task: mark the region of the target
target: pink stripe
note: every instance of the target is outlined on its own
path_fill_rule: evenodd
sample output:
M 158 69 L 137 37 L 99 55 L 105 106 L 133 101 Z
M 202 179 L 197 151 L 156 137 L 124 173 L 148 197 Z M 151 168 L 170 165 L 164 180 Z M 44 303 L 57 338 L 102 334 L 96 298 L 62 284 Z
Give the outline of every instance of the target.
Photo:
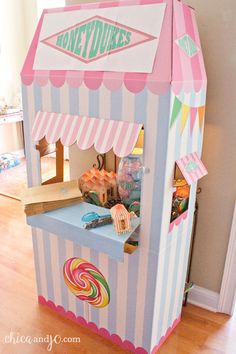
M 47 140 L 49 143 L 53 143 L 55 142 L 54 139 L 54 132 L 57 125 L 57 123 L 59 119 L 58 113 L 52 113 L 53 119 L 51 122 L 51 126 L 49 130 L 48 128 L 47 139 Z
M 193 182 L 196 182 L 198 179 L 198 175 L 197 170 L 195 170 L 191 172 L 187 172 L 189 177 L 191 178 Z M 192 161 L 192 159 L 191 155 L 192 154 L 188 155 L 185 157 L 185 161 L 186 161 L 185 165 L 187 165 L 187 163 Z
M 199 160 L 198 159 L 196 160 L 194 155 L 191 152 L 191 154 L 187 156 L 189 156 L 189 160 L 192 161 L 194 161 L 197 165 L 198 166 L 196 170 L 191 173 L 195 176 L 195 182 L 202 177 L 202 175 L 199 164 Z
M 187 175 L 188 173 L 189 178 L 193 179 L 192 180 L 192 182 L 196 182 L 198 179 L 197 175 L 196 170 L 192 172 L 187 172 L 186 170 Z M 191 155 L 186 155 L 184 159 L 185 159 L 185 164 L 186 166 L 188 162 L 192 161 Z
M 64 146 L 65 144 L 65 143 L 69 134 L 71 134 L 71 128 L 74 120 L 74 116 L 69 116 L 67 119 L 65 116 L 64 123 L 66 120 L 66 124 L 64 125 L 63 126 L 63 131 L 60 137 L 61 138 L 61 142 Z
M 59 121 L 58 125 L 54 134 L 54 135 L 51 136 L 51 140 L 53 144 L 54 143 L 60 139 L 61 137 L 61 132 L 64 120 L 66 116 L 66 114 L 62 114 L 61 117 L 58 115 L 57 118 Z
M 193 30 L 192 16 L 191 12 L 193 12 L 192 8 L 191 10 L 187 5 L 184 5 L 183 8 L 185 21 L 187 33 L 196 44 L 198 46 L 197 40 L 195 37 L 194 28 Z M 193 80 L 197 82 L 198 81 L 202 81 L 201 71 L 199 61 L 199 57 L 201 54 L 201 52 L 197 52 L 199 53 L 195 55 L 190 59 L 191 63 L 192 70 Z
M 86 133 L 90 123 L 90 119 L 88 118 L 86 118 L 86 122 L 85 123 L 82 131 L 80 135 L 79 140 L 77 138 L 77 144 L 80 149 L 83 149 L 83 145 L 85 140 Z
M 172 83 L 173 91 L 177 94 L 181 91 L 182 85 L 182 78 L 183 76 L 181 63 L 179 49 L 175 41 L 177 38 L 176 19 L 176 13 L 173 20 L 173 65 L 173 74 Z
M 103 82 L 106 88 L 112 91 L 120 89 L 123 83 L 124 75 L 124 73 L 118 72 L 104 72 L 103 78 Z
M 192 79 L 193 81 L 192 69 L 190 59 L 183 51 L 182 49 L 178 47 L 181 63 L 183 76 L 182 78 L 183 84 L 182 88 L 186 91 L 189 92 L 192 88 L 193 84 Z M 184 5 L 180 2 L 175 2 L 176 6 L 175 5 L 176 17 L 177 38 L 177 39 L 183 36 L 187 32 L 183 10 Z M 178 45 L 175 42 L 174 45 Z
M 45 133 L 45 130 L 47 126 L 48 120 L 49 116 L 50 118 L 50 113 L 47 112 L 45 115 L 46 116 L 42 116 L 41 121 L 41 128 L 39 127 L 37 134 L 36 140 L 40 140 L 44 137 Z
M 36 83 L 40 86 L 44 86 L 48 83 L 49 71 L 45 70 L 36 71 L 35 69 L 34 74 L 34 79 Z
M 114 143 L 114 139 L 116 135 L 117 125 L 118 127 L 118 122 L 114 121 L 110 121 L 110 124 L 112 124 L 112 127 L 110 132 L 109 137 L 107 141 L 106 145 L 103 150 L 104 151 L 98 150 L 99 151 L 102 153 L 108 152 L 112 148 Z M 95 147 L 96 149 L 96 145 L 95 143 Z
M 105 134 L 110 124 L 112 124 L 112 121 L 108 120 L 103 120 L 102 127 L 99 137 L 98 136 L 96 143 L 95 141 L 96 150 L 100 152 L 101 152 L 102 144 L 103 146 Z
M 124 78 L 124 83 L 126 87 L 130 92 L 137 93 L 143 90 L 146 84 L 147 74 L 141 73 L 125 73 Z
M 36 116 L 32 131 L 32 137 L 34 141 L 38 140 L 36 139 L 37 133 L 39 127 L 40 121 L 42 118 L 43 113 L 40 111 L 39 111 Z
M 33 67 L 37 45 L 39 41 L 39 38 L 43 21 L 45 13 L 45 11 L 44 10 L 41 16 L 35 33 L 31 44 L 26 57 L 21 74 L 21 78 L 23 83 L 26 85 L 31 85 L 33 81 L 34 77 L 34 72 Z
M 126 340 L 123 341 L 117 334 L 110 334 L 109 331 L 104 328 L 98 328 L 96 324 L 92 322 L 87 322 L 83 317 L 79 316 L 78 317 L 71 311 L 66 311 L 63 307 L 59 305 L 55 305 L 53 301 L 49 300 L 47 301 L 43 296 L 39 295 L 38 300 L 39 304 L 49 307 L 50 309 L 64 317 L 78 324 L 88 328 L 92 331 L 105 338 L 120 346 L 127 351 L 128 350 L 132 352 L 132 353 L 141 354 L 148 354 L 148 353 L 144 348 L 140 347 L 135 348 L 135 347 L 130 341 Z M 180 320 L 180 318 L 179 317 L 179 320 L 176 320 L 173 325 L 172 328 L 178 324 L 176 322 Z M 154 353 L 152 350 L 152 354 Z M 169 329 L 168 332 L 169 334 Z
M 190 134 L 192 134 L 192 133 L 196 119 L 197 115 L 197 107 L 191 107 L 190 110 Z
M 125 153 L 123 153 L 125 157 L 126 156 L 129 155 L 133 150 L 137 141 L 142 125 L 134 124 L 133 128 L 128 141 L 128 145 L 127 145 Z
M 167 4 L 164 17 L 161 31 L 159 40 L 159 44 L 154 62 L 153 69 L 152 73 L 147 75 L 146 82 L 148 88 L 152 93 L 156 94 L 160 94 L 166 92 L 169 88 L 171 80 L 172 60 L 172 45 L 171 41 L 172 35 L 171 30 L 172 32 L 172 10 L 173 8 L 172 1 L 158 1 L 155 3 L 161 3 L 165 2 Z M 140 4 L 146 4 L 148 1 L 142 0 Z
M 47 128 L 46 126 L 44 134 L 46 138 L 46 139 L 50 144 L 51 142 L 51 132 L 52 132 L 55 125 L 55 122 L 57 118 L 57 114 L 55 113 L 51 113 L 47 123 Z
M 207 171 L 201 160 L 199 158 L 196 152 L 194 152 L 184 157 L 177 161 L 176 162 L 182 173 L 188 184 L 191 184 L 201 178 L 207 174 Z M 186 170 L 186 166 L 189 161 L 193 161 L 198 164 L 198 169 L 192 172 L 187 172 Z
M 89 89 L 98 89 L 101 85 L 103 78 L 103 73 L 102 71 L 98 72 L 92 71 L 86 71 L 84 74 L 84 82 Z
M 66 81 L 69 86 L 73 88 L 77 88 L 80 87 L 84 79 L 84 71 L 73 71 L 71 70 L 66 72 Z
M 76 141 L 77 136 L 79 128 L 79 127 L 81 123 L 82 118 L 78 116 L 74 116 L 75 121 L 76 119 L 76 124 L 75 124 L 73 132 L 69 141 L 68 146 L 69 146 L 75 143 Z
M 65 81 L 66 74 L 66 70 L 50 70 L 49 75 L 50 81 L 52 84 L 54 86 L 58 88 L 64 85 Z
M 114 151 L 117 156 L 120 156 L 120 152 L 121 153 L 124 141 L 126 138 L 126 137 L 128 130 L 129 124 L 133 124 L 132 123 L 128 123 L 124 121 L 123 123 L 122 121 L 122 127 L 119 134 L 119 138 L 118 138 L 116 143 L 115 146 L 113 146 Z
M 91 132 L 90 133 L 89 137 L 86 144 L 83 145 L 83 149 L 88 149 L 94 144 L 95 138 L 97 131 L 100 121 L 99 119 L 91 118 L 89 119 L 93 119 L 92 128 Z

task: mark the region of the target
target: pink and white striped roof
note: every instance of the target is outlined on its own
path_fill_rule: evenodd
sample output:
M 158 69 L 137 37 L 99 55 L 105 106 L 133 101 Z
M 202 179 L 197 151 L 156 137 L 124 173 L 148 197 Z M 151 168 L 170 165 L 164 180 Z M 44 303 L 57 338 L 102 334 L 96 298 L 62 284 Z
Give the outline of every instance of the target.
M 190 186 L 193 183 L 199 181 L 197 180 L 208 174 L 207 170 L 202 162 L 199 158 L 196 152 L 194 152 L 176 161 L 176 163 L 181 171 L 185 179 Z
M 32 131 L 32 136 L 34 141 L 38 141 L 44 137 L 50 143 L 54 143 L 60 139 L 63 145 L 69 146 L 77 142 L 78 147 L 83 150 L 88 149 L 94 145 L 97 152 L 101 153 L 105 153 L 113 148 L 114 152 L 117 156 L 122 157 L 129 155 L 133 150 L 143 124 L 134 123 L 123 121 L 107 120 L 105 119 L 81 116 L 65 114 L 49 112 L 43 112 L 39 111 L 36 116 Z
M 153 93 L 158 95 L 168 91 L 172 82 L 172 88 L 175 94 L 182 92 L 199 91 L 206 86 L 206 76 L 194 12 L 190 7 L 177 0 L 121 0 L 111 2 L 107 1 L 99 3 L 85 4 L 54 9 L 44 10 L 40 20 L 31 45 L 24 64 L 21 75 L 23 84 L 30 85 L 34 82 L 42 86 L 46 85 L 50 81 L 53 86 L 60 87 L 66 83 L 71 87 L 79 87 L 83 82 L 90 89 L 98 89 L 102 85 L 112 91 L 116 90 L 122 87 L 126 87 L 130 92 L 137 93 L 141 91 L 146 87 Z M 132 73 L 76 71 L 37 71 L 33 70 L 33 66 L 35 55 L 43 20 L 45 14 L 51 12 L 56 13 L 64 11 L 71 11 L 75 10 L 125 6 L 154 4 L 155 3 L 166 3 L 167 6 L 163 23 L 160 40 L 154 63 L 152 74 L 136 73 Z M 192 57 L 188 57 L 174 41 L 187 33 L 200 49 L 197 54 Z

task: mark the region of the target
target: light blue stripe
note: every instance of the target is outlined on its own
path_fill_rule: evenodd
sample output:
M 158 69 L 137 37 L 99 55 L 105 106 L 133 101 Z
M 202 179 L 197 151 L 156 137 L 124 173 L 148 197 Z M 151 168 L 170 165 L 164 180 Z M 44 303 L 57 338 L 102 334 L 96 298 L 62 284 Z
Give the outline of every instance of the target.
M 42 111 L 42 90 L 41 86 L 37 85 L 39 84 L 34 83 L 33 85 L 34 97 L 35 113 L 35 115 L 38 111 Z
M 135 334 L 136 312 L 136 307 L 138 290 L 137 286 L 138 282 L 138 263 L 139 265 L 140 252 L 135 252 L 134 254 L 130 255 L 129 254 L 128 263 L 128 280 L 127 297 L 126 320 L 126 334 L 125 338 L 133 343 L 135 339 Z M 125 288 L 124 291 L 126 290 Z
M 110 118 L 113 120 L 126 120 L 125 117 L 122 117 L 122 96 L 123 90 L 121 89 L 119 89 L 115 91 L 111 91 L 110 96 L 111 94 L 111 99 L 110 106 L 111 104 L 110 111 Z
M 182 241 L 185 241 L 185 246 L 184 259 L 182 273 L 180 295 L 182 295 L 183 296 L 187 269 L 188 260 L 189 250 L 190 245 L 192 228 L 193 218 L 193 213 L 196 197 L 196 184 L 191 186 L 192 189 L 189 212 L 188 221 L 188 228 L 186 236 L 184 240 Z M 182 303 L 183 297 L 182 297 L 180 296 L 179 303 L 178 302 L 177 312 L 175 316 L 177 318 L 179 315 L 181 311 L 182 307 Z
M 159 98 L 159 106 L 157 118 L 158 119 L 157 126 L 157 131 L 156 146 L 154 151 L 152 152 L 156 154 L 156 158 L 155 165 L 153 167 L 155 171 L 154 175 L 153 196 L 154 194 L 152 209 L 152 223 L 150 233 L 150 251 L 158 253 L 159 249 L 160 237 L 160 227 L 162 220 L 163 205 L 164 195 L 165 177 L 166 167 L 166 161 L 168 141 L 169 131 L 169 125 L 168 118 L 169 120 L 170 98 L 170 92 L 169 92 Z
M 174 268 L 173 272 L 174 271 L 173 281 L 171 291 L 171 297 L 169 310 L 168 317 L 168 322 L 167 327 L 169 328 L 172 324 L 175 319 L 173 317 L 174 306 L 176 293 L 177 277 L 177 272 L 179 268 L 180 256 L 181 245 L 183 240 L 184 239 L 182 238 L 186 236 L 182 234 L 183 232 L 183 221 L 179 226 L 177 234 L 177 242 L 175 254 Z M 160 339 L 162 334 L 158 332 L 159 337 L 158 338 L 157 343 Z M 169 236 L 171 237 L 171 233 Z
M 99 309 L 95 308 L 96 307 L 91 306 L 91 318 L 89 320 L 95 323 L 96 323 L 97 326 L 99 326 Z M 92 249 L 90 251 L 90 262 L 96 266 L 97 267 L 98 267 L 99 261 L 98 252 Z M 101 271 L 102 273 L 102 270 Z
M 172 322 L 173 316 L 173 305 L 175 300 L 175 296 L 177 276 L 177 272 L 180 259 L 179 258 L 179 254 L 181 246 L 181 241 L 184 236 L 182 234 L 183 224 L 182 222 L 178 229 L 177 237 L 178 237 L 177 245 L 177 249 L 175 255 L 175 266 L 176 276 L 174 277 L 173 284 L 171 292 L 171 299 L 170 303 L 171 305 L 169 310 L 168 319 L 169 317 L 171 323 L 169 325 L 169 320 L 168 323 L 168 328 L 173 321 Z M 181 145 L 182 141 L 181 140 L 181 120 L 178 116 L 176 123 L 175 143 L 174 154 L 174 161 L 178 160 L 181 156 L 180 157 Z M 158 338 L 157 342 L 158 342 L 163 334 L 160 330 L 157 332 Z M 162 293 L 164 297 L 166 297 L 165 293 Z M 162 280 L 165 282 L 165 279 Z M 171 239 L 171 235 L 169 235 L 170 237 Z M 184 99 L 184 97 L 181 98 Z M 180 112 L 179 115 L 180 117 Z
M 177 281 L 177 271 L 179 268 L 179 264 L 181 260 L 180 257 L 180 253 L 182 242 L 184 242 L 186 238 L 187 236 L 188 238 L 187 232 L 184 236 L 182 233 L 183 227 L 183 222 L 182 222 L 178 229 L 178 233 L 177 235 L 178 239 L 176 247 L 175 258 L 175 266 L 176 274 L 174 278 L 173 276 L 173 282 L 172 286 L 170 306 L 169 310 L 168 319 L 168 327 L 172 325 L 173 321 L 176 319 L 174 313 L 173 314 L 174 309 L 173 304 L 174 306 L 175 299 L 177 295 L 176 292 L 176 286 L 178 286 Z M 176 137 L 175 156 L 175 160 L 181 158 L 180 153 L 181 143 L 182 145 L 180 129 L 181 125 L 181 119 L 179 119 L 178 122 L 178 127 L 176 131 Z M 192 138 L 190 134 L 190 116 L 187 123 L 189 125 L 184 128 L 188 130 L 187 148 L 186 155 L 190 153 L 192 149 Z M 196 96 L 194 92 L 193 94 L 192 92 L 190 100 L 190 104 L 192 107 L 195 103 L 195 100 Z M 180 298 L 178 302 L 182 303 L 182 298 Z M 162 333 L 160 333 L 160 337 L 158 338 L 159 340 L 162 334 Z M 192 210 L 190 209 L 189 209 L 189 214 Z M 189 203 L 189 207 L 190 208 L 190 204 Z M 183 99 L 184 101 L 184 96 Z
M 145 89 L 135 95 L 135 110 L 134 114 L 135 114 L 134 118 L 135 122 L 140 123 L 145 123 L 147 118 L 147 101 L 148 91 L 146 87 L 145 88 Z
M 51 263 L 51 253 L 50 236 L 49 232 L 45 231 L 43 231 L 43 237 L 44 255 L 45 259 L 46 277 L 47 287 L 48 299 L 49 299 L 54 302 L 54 296 L 53 281 L 53 277 Z
M 172 274 L 169 275 L 170 260 L 170 256 L 171 250 L 173 246 L 173 242 L 169 241 L 171 239 L 170 235 L 167 235 L 168 239 L 168 246 L 166 246 L 165 253 L 164 265 L 163 276 L 163 281 L 161 287 L 162 295 L 159 308 L 160 309 L 158 318 L 158 322 L 157 331 L 158 335 L 163 335 L 162 331 L 165 308 L 167 298 L 167 294 L 168 288 L 167 289 L 168 280 L 168 276 L 172 276 Z M 158 337 L 158 341 L 157 342 L 159 341 L 160 337 Z
M 138 291 L 137 285 L 138 287 L 138 271 L 140 256 L 140 250 L 132 255 L 129 255 L 128 262 L 128 280 L 127 297 L 126 330 L 126 338 L 132 342 L 134 342 L 135 336 L 136 308 Z M 147 118 L 147 98 L 148 100 L 147 89 L 135 95 L 135 108 L 134 106 L 135 121 L 144 123 Z
M 89 116 L 92 117 L 99 117 L 99 90 L 89 90 Z
M 158 260 L 158 253 L 160 241 L 163 209 L 164 192 L 166 165 L 166 161 L 168 141 L 169 131 L 170 97 L 170 91 L 164 95 L 159 97 L 159 107 L 157 117 L 158 120 L 157 125 L 157 132 L 156 145 L 153 152 L 156 156 L 156 160 L 154 168 L 155 170 L 154 176 L 153 194 L 156 198 L 153 198 L 153 203 L 150 209 L 152 212 L 151 218 L 152 222 L 150 230 L 150 250 L 148 264 L 148 271 L 146 289 L 146 303 L 149 305 L 145 307 L 143 337 L 143 347 L 148 347 L 150 352 L 150 347 L 152 332 L 152 321 L 155 298 L 156 280 L 153 280 L 153 274 L 155 274 L 157 270 Z
M 64 240 L 60 237 L 58 237 L 58 248 L 59 268 L 61 288 L 61 293 L 62 305 L 66 311 L 67 309 L 68 311 L 68 289 L 65 284 L 63 274 L 63 267 L 66 260 L 66 249 L 65 240 Z
M 187 235 L 185 249 L 185 261 L 183 267 L 183 276 L 182 283 L 184 284 L 186 273 L 188 261 L 188 256 L 191 239 L 192 226 L 193 220 L 196 196 L 196 191 L 197 185 L 195 182 L 195 184 L 191 186 L 191 192 L 190 209 L 188 210 L 192 210 L 191 214 L 189 217 L 188 233 Z M 199 156 L 201 153 L 202 145 L 203 133 L 199 131 L 197 146 L 198 146 L 198 150 Z M 182 304 L 180 303 L 177 310 L 177 317 L 181 310 Z M 204 92 L 202 95 L 201 101 L 204 102 Z M 180 290 L 183 291 L 183 288 Z
M 61 113 L 60 110 L 60 88 L 57 88 L 52 85 L 51 86 L 51 104 L 52 112 Z
M 38 255 L 38 250 L 37 235 L 36 230 L 35 228 L 31 228 L 32 232 L 32 239 L 33 245 L 34 259 L 35 269 L 36 277 L 37 291 L 38 295 L 45 295 L 41 293 L 43 292 L 42 291 L 40 276 L 40 263 Z
M 78 88 L 75 88 L 69 87 L 69 106 L 70 114 L 78 115 L 79 113 L 79 97 Z
M 116 321 L 117 315 L 116 311 L 117 305 L 117 271 L 118 265 L 117 261 L 110 258 L 109 257 L 108 265 L 109 269 L 108 278 L 108 282 L 110 289 L 110 302 L 108 306 L 108 329 L 110 333 L 111 334 L 116 333 Z
M 24 129 L 25 149 L 26 159 L 27 165 L 26 163 L 27 171 L 27 177 L 28 185 L 29 187 L 33 185 L 32 167 L 31 154 L 31 131 L 29 125 L 30 118 L 29 117 L 28 104 L 29 106 L 28 97 L 28 93 L 27 91 L 28 87 L 24 85 L 22 85 L 22 97 L 23 109 L 24 123 L 23 127 Z
M 81 258 L 81 246 L 77 244 L 76 245 L 73 241 L 73 251 L 74 249 L 73 254 L 74 252 L 74 257 Z

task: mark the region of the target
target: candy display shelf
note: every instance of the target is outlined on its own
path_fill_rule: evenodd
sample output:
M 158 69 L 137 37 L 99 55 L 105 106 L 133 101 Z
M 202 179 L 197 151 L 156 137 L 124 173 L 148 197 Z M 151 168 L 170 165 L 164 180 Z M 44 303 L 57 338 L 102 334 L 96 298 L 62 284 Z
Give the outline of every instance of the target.
M 80 245 L 89 247 L 96 250 L 107 254 L 111 257 L 122 262 L 124 256 L 124 252 L 131 253 L 137 248 L 126 243 L 130 237 L 135 233 L 140 223 L 140 218 L 135 218 L 131 220 L 132 226 L 132 231 L 121 235 L 117 234 L 112 224 L 111 224 L 88 230 L 84 229 L 84 222 L 81 220 L 83 215 L 89 212 L 95 212 L 101 215 L 109 214 L 109 209 L 100 207 L 87 203 L 82 203 L 64 208 L 63 208 L 37 215 L 31 216 L 27 218 L 27 223 L 33 227 L 40 228 L 51 233 L 59 235 L 63 238 L 70 240 Z

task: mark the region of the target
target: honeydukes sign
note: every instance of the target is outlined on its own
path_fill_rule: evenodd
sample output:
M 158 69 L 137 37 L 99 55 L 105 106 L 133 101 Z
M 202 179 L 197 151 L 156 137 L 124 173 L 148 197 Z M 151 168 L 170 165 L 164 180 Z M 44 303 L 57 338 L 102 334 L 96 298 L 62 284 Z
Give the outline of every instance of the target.
M 95 16 L 85 21 L 77 24 L 43 40 L 42 42 L 79 60 L 85 63 L 88 63 L 95 60 L 98 60 L 103 57 L 141 44 L 155 39 L 155 37 L 127 26 L 115 22 L 99 16 Z
M 84 10 L 71 11 L 55 13 L 46 13 L 44 17 L 34 64 L 34 69 L 39 70 L 93 70 L 135 72 L 151 72 L 158 44 L 166 4 L 156 4 L 154 5 L 130 6 L 113 8 Z

